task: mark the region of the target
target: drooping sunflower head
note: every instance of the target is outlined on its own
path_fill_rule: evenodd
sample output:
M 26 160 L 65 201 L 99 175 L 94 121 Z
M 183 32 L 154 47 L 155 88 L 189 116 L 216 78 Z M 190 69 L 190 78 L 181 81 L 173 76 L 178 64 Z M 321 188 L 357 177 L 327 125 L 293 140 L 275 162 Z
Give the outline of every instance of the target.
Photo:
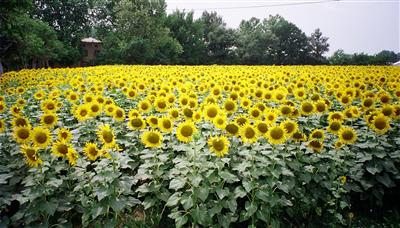
M 285 130 L 288 138 L 292 137 L 292 136 L 296 131 L 297 133 L 298 127 L 298 123 L 292 120 L 288 119 L 284 121 L 280 124 Z
M 36 167 L 41 164 L 42 164 L 42 160 L 40 158 L 38 154 L 38 148 L 30 145 L 29 145 L 26 144 L 21 146 L 21 151 L 24 156 L 25 160 L 26 163 L 31 167 Z
M 230 135 L 233 136 L 237 136 L 239 133 L 239 126 L 238 124 L 234 122 L 229 122 L 231 123 L 227 123 L 225 127 L 225 131 Z
M 46 148 L 52 141 L 52 137 L 51 133 L 49 129 L 44 127 L 39 126 L 32 129 L 32 140 L 34 145 L 40 149 Z
M 303 142 L 307 140 L 307 136 L 303 133 L 301 131 L 297 130 L 292 136 L 293 140 L 297 142 Z
M 106 124 L 98 127 L 97 134 L 98 137 L 103 144 L 105 146 L 108 148 L 115 146 L 115 135 L 113 129 L 107 124 Z
M 219 136 L 221 137 L 212 137 L 208 140 L 208 144 L 211 151 L 218 157 L 224 157 L 229 152 L 229 148 L 230 144 L 228 139 L 224 136 Z
M 314 129 L 311 133 L 310 135 L 310 139 L 322 141 L 324 140 L 325 134 L 323 130 L 321 129 Z
M 357 133 L 356 132 L 353 128 L 346 126 L 342 126 L 338 133 L 339 139 L 342 143 L 347 144 L 352 144 L 356 141 L 357 137 Z
M 176 132 L 178 140 L 182 142 L 188 143 L 188 142 L 192 141 L 192 137 L 197 131 L 197 129 L 192 121 L 186 121 L 178 125 Z
M 69 130 L 65 128 L 60 128 L 58 131 L 57 135 L 59 140 L 64 140 L 68 142 L 73 138 L 73 136 L 70 130 Z
M 161 146 L 163 139 L 163 137 L 161 133 L 157 131 L 147 131 L 143 133 L 141 137 L 141 140 L 144 145 L 149 148 L 156 148 Z
M 50 129 L 54 127 L 57 124 L 58 118 L 56 114 L 57 113 L 47 112 L 49 113 L 44 113 L 41 117 L 41 124 L 46 127 Z
M 241 138 L 244 143 L 249 143 L 249 144 L 253 143 L 257 141 L 259 136 L 258 132 L 256 128 L 250 124 L 246 124 L 240 127 L 240 136 Z
M 267 133 L 267 137 L 269 142 L 272 144 L 282 144 L 286 141 L 287 137 L 287 133 L 285 128 L 284 127 L 284 126 L 277 125 L 275 126 L 270 127 Z
M 308 145 L 312 150 L 313 148 L 313 151 L 318 153 L 321 152 L 322 148 L 323 150 L 323 143 L 321 141 L 314 139 L 315 140 L 311 140 Z

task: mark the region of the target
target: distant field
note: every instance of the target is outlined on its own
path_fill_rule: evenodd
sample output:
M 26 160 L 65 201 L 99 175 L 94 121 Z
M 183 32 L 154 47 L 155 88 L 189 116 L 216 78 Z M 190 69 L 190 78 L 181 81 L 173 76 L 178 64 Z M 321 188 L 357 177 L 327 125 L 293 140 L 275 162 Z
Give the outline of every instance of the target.
M 86 68 L 25 70 L 5 73 L 0 80 L 0 225 L 92 225 L 197 226 L 285 226 L 297 226 L 311 224 L 350 224 L 357 215 L 352 204 L 355 196 L 379 206 L 386 191 L 399 187 L 400 147 L 400 67 L 352 66 L 124 66 L 100 66 Z

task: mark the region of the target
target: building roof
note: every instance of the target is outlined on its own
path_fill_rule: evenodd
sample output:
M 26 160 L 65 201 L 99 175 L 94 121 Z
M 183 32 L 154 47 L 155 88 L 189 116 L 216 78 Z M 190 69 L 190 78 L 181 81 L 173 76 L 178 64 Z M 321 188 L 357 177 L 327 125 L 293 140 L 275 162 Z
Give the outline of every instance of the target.
M 400 61 L 397 62 L 392 64 L 394 66 L 400 66 Z
M 82 42 L 87 43 L 102 43 L 102 42 L 92 37 L 87 37 L 89 38 L 84 38 L 80 41 Z

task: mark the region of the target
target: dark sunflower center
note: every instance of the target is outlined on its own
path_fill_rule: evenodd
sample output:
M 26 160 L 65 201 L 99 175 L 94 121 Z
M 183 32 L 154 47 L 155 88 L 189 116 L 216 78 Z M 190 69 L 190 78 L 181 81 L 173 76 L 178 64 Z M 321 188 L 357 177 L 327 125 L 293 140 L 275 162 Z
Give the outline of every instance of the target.
M 237 133 L 239 129 L 237 125 L 233 124 L 228 124 L 225 129 L 227 129 L 225 130 L 231 134 L 235 134 Z
M 26 154 L 29 159 L 30 160 L 35 161 L 37 160 L 36 151 L 32 149 L 27 149 L 26 152 Z
M 217 151 L 222 151 L 225 147 L 223 140 L 214 140 L 212 144 L 214 149 Z
M 338 131 L 339 130 L 341 126 L 340 123 L 336 122 L 334 122 L 330 124 L 330 129 L 334 131 Z
M 106 143 L 111 143 L 113 140 L 113 136 L 112 132 L 108 131 L 103 131 L 102 134 L 103 138 Z
M 385 120 L 386 119 L 381 118 L 377 118 L 374 123 L 374 125 L 377 129 L 381 130 L 385 128 L 387 125 L 387 124 Z
M 62 154 L 65 155 L 68 153 L 68 146 L 64 144 L 61 144 L 57 146 L 57 151 Z
M 183 126 L 181 130 L 182 135 L 185 137 L 189 137 L 193 134 L 193 130 L 191 126 Z
M 148 141 L 153 144 L 157 144 L 160 140 L 160 138 L 158 134 L 152 132 L 152 134 L 151 132 L 148 136 Z
M 312 112 L 313 108 L 312 104 L 308 103 L 304 103 L 302 106 L 302 110 L 307 113 Z
M 30 134 L 28 130 L 26 129 L 20 129 L 17 134 L 18 136 L 18 138 L 23 139 L 23 140 L 28 138 Z
M 207 116 L 211 118 L 214 118 L 217 114 L 218 112 L 216 108 L 212 107 L 208 109 L 207 112 Z
M 251 128 L 246 128 L 245 133 L 245 137 L 251 139 L 249 138 L 253 138 L 255 135 L 255 131 Z
M 352 131 L 346 130 L 348 131 L 344 131 L 342 135 L 343 139 L 346 140 L 350 140 L 354 138 L 354 135 Z
M 268 131 L 268 127 L 267 124 L 263 123 L 259 123 L 257 126 L 257 128 L 261 133 L 265 133 Z
M 135 118 L 131 120 L 131 124 L 132 126 L 137 128 L 142 126 L 142 120 L 138 118 Z
M 47 124 L 52 124 L 55 120 L 54 116 L 50 115 L 48 115 L 44 117 L 44 122 Z
M 273 139 L 278 140 L 283 138 L 284 134 L 283 130 L 280 128 L 275 128 L 273 129 L 272 129 L 270 134 Z
M 47 140 L 47 136 L 46 134 L 42 132 L 38 132 L 35 136 L 35 138 L 36 142 L 37 142 L 41 144 L 45 143 Z

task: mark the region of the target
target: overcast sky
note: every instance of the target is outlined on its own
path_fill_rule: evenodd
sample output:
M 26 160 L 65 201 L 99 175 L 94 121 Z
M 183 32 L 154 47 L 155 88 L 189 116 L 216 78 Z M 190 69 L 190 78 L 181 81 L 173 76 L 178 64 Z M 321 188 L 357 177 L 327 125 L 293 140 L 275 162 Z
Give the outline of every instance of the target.
M 242 0 L 166 0 L 167 4 L 167 12 L 170 13 L 176 9 L 189 11 L 194 10 L 196 18 L 200 17 L 202 12 L 206 9 L 208 11 L 215 11 L 222 16 L 228 27 L 233 28 L 237 28 L 242 19 L 248 20 L 252 17 L 256 17 L 261 19 L 272 15 L 279 14 L 289 21 L 295 24 L 309 36 L 316 28 L 320 28 L 324 36 L 329 37 L 330 50 L 327 55 L 331 55 L 336 49 L 343 49 L 346 53 L 363 52 L 374 54 L 382 50 L 391 50 L 396 52 L 400 52 L 400 0 L 342 0 L 338 1 L 320 0 L 252 0 L 248 1 Z

